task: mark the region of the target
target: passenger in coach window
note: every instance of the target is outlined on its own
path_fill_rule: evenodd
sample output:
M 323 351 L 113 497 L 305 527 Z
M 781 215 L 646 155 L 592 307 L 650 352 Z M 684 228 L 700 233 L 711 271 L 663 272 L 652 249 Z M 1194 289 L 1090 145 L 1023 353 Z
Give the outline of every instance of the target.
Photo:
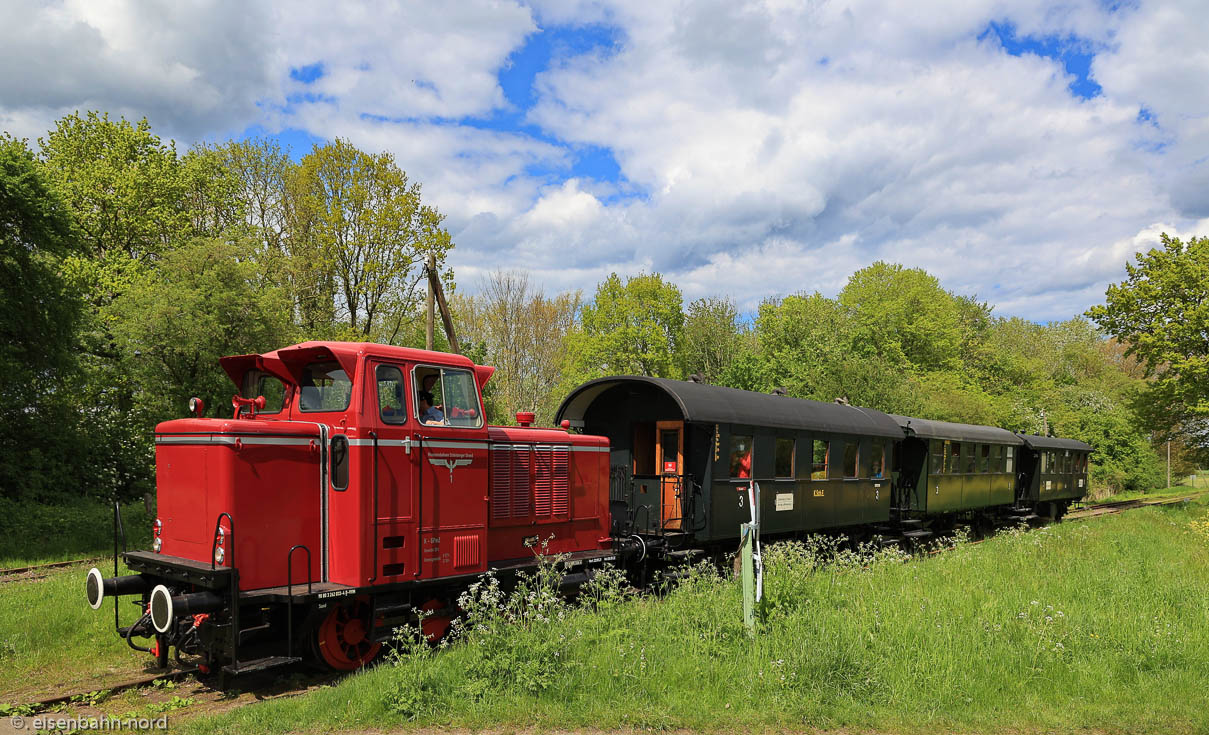
M 441 411 L 433 407 L 433 398 L 432 394 L 426 391 L 421 391 L 418 396 L 419 403 L 418 404 L 420 419 L 425 425 L 443 425 L 444 421 L 444 417 Z

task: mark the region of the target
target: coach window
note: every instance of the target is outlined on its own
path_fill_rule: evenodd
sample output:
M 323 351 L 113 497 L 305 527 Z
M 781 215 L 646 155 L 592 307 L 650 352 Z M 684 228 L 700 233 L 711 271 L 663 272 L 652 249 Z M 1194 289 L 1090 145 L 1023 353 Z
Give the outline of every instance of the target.
M 812 459 L 811 480 L 826 480 L 828 477 L 830 446 L 830 442 L 816 439 L 812 443 Z
M 347 374 L 336 360 L 313 362 L 304 368 L 301 376 L 299 406 L 302 412 L 322 412 L 343 411 L 347 409 L 351 395 L 351 382 Z
M 775 477 L 780 478 L 794 478 L 794 471 L 795 441 L 793 438 L 785 438 L 777 437 L 775 447 Z
M 858 444 L 854 441 L 850 440 L 845 443 L 844 458 L 844 477 L 847 479 L 852 479 L 857 477 L 857 472 L 859 457 Z
M 874 442 L 871 447 L 870 477 L 873 479 L 884 479 L 885 452 L 885 445 L 881 442 Z
M 960 442 L 946 441 L 947 453 L 946 468 L 946 472 L 952 474 L 960 474 L 963 470 L 963 466 L 961 463 L 961 446 Z
M 942 474 L 944 469 L 944 443 L 940 440 L 934 439 L 930 441 L 931 459 L 931 474 Z
M 982 473 L 987 473 L 991 471 L 990 458 L 990 445 L 984 444 L 979 446 L 981 456 L 981 460 L 979 470 Z
M 736 435 L 732 434 L 730 438 L 730 477 L 738 479 L 749 479 L 752 475 L 752 453 L 753 439 L 751 435 Z
M 1008 446 L 1003 449 L 1005 449 L 1005 470 L 1008 474 L 1013 472 L 1014 458 L 1014 447 Z
M 977 471 L 977 454 L 978 446 L 974 443 L 964 443 L 963 451 L 966 463 L 965 472 L 968 474 L 975 474 Z
M 377 390 L 379 408 L 382 421 L 389 424 L 402 424 L 407 422 L 407 417 L 404 399 L 403 375 L 397 367 L 384 365 L 379 365 L 376 370 Z
M 1047 457 L 1048 453 L 1044 451 L 1039 452 L 1040 458 L 1040 473 L 1045 474 L 1047 471 Z

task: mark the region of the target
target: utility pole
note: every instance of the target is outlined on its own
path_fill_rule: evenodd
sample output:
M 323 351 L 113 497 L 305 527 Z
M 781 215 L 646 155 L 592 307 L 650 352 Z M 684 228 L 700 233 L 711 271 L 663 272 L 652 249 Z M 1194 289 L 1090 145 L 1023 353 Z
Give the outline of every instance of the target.
M 428 260 L 426 274 L 428 278 L 427 307 L 426 349 L 430 351 L 434 350 L 435 308 L 435 300 L 433 282 L 431 275 L 435 270 L 436 265 L 435 260 L 435 254 L 430 254 Z

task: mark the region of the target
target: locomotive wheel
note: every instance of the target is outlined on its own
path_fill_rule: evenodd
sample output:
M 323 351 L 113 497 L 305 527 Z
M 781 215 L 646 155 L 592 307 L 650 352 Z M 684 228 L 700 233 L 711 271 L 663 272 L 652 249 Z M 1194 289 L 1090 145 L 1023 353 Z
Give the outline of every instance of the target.
M 426 616 L 421 624 L 421 631 L 431 643 L 438 643 L 448 633 L 452 621 L 450 617 L 444 614 L 434 614 Z M 429 611 L 445 610 L 445 606 L 439 599 L 433 598 L 421 606 L 420 610 Z
M 350 671 L 361 667 L 372 661 L 380 651 L 381 643 L 370 641 L 370 605 L 368 599 L 359 597 L 347 604 L 334 606 L 319 625 L 315 641 L 318 654 L 322 661 L 332 668 L 341 671 Z

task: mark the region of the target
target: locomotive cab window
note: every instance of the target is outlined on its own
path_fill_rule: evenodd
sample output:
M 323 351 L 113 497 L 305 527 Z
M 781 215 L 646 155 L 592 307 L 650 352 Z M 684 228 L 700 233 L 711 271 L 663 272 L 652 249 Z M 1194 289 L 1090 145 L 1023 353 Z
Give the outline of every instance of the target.
M 794 478 L 794 470 L 795 440 L 791 438 L 785 438 L 777 437 L 775 445 L 775 477 L 780 478 Z
M 858 445 L 855 441 L 849 441 L 845 443 L 844 458 L 844 476 L 847 480 L 857 478 L 859 456 Z
M 432 426 L 448 426 L 470 428 L 479 428 L 484 424 L 475 378 L 469 370 L 461 369 L 418 366 L 413 370 L 413 384 L 415 388 L 415 416 L 422 424 Z
M 284 402 L 285 386 L 279 379 L 260 370 L 248 370 L 243 379 L 243 388 L 240 392 L 243 398 L 255 398 L 262 395 L 265 399 L 265 407 L 257 411 L 258 414 L 274 414 L 280 412 Z M 251 407 L 243 406 L 240 413 L 247 413 L 251 412 Z
M 738 435 L 732 434 L 730 438 L 730 450 L 729 459 L 730 477 L 737 479 L 748 479 L 752 477 L 752 451 L 753 439 L 751 435 Z
M 830 442 L 821 440 L 814 440 L 812 443 L 812 459 L 811 480 L 825 480 L 828 478 Z
M 408 418 L 404 398 L 404 388 L 402 372 L 397 367 L 385 365 L 379 365 L 376 369 L 377 393 L 380 416 L 383 422 L 390 424 L 402 424 L 407 422 Z
M 351 382 L 347 374 L 336 360 L 312 362 L 303 369 L 300 384 L 299 409 L 304 412 L 320 412 L 343 411 L 348 408 L 352 390 Z

